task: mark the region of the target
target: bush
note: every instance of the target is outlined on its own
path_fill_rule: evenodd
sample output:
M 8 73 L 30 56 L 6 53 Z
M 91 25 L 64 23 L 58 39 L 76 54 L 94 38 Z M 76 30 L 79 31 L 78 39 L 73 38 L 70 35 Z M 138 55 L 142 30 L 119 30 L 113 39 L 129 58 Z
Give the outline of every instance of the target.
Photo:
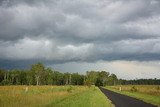
M 71 87 L 70 85 L 69 88 L 68 87 L 67 92 L 71 93 L 73 89 L 72 85 Z
M 0 85 L 10 85 L 10 82 L 7 80 L 3 80 Z
M 160 86 L 157 86 L 156 89 L 159 90 L 160 90 Z
M 103 84 L 101 80 L 99 79 L 97 79 L 95 85 L 99 87 L 99 86 L 103 86 Z
M 91 87 L 92 84 L 90 80 L 86 80 L 85 82 L 85 86 L 86 85 L 89 87 Z
M 132 92 L 137 92 L 138 90 L 135 86 L 131 86 L 133 87 L 129 90 Z

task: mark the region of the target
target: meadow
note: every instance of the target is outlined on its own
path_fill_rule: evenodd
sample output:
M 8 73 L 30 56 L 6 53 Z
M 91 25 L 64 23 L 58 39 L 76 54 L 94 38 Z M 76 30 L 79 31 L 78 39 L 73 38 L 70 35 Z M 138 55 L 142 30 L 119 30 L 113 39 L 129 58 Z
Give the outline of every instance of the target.
M 89 87 L 85 86 L 0 86 L 0 107 L 99 107 L 97 106 L 104 107 L 111 107 L 113 106 L 110 101 L 106 97 L 97 87 L 93 86 Z
M 144 101 L 158 106 L 159 107 L 160 107 L 160 85 L 118 85 L 116 86 L 108 86 L 104 87 L 115 92 L 123 94 L 129 96 L 139 99 Z

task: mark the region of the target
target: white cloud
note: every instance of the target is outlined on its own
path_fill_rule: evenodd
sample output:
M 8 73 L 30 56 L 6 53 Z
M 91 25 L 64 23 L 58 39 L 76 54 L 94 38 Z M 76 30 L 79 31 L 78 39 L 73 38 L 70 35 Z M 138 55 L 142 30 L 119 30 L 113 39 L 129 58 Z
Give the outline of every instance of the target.
M 61 46 L 57 46 L 56 42 L 53 40 L 49 40 L 41 38 L 41 39 L 36 40 L 28 38 L 24 38 L 24 39 L 18 41 L 18 42 L 10 44 L 9 42 L 1 42 L 2 45 L 0 47 L 1 52 L 0 53 L 2 57 L 0 58 L 13 59 L 34 59 L 51 60 L 58 60 L 62 61 L 69 60 L 84 60 L 89 56 L 91 55 L 89 51 L 91 51 L 93 46 L 93 44 L 83 44 L 78 46 L 70 45 Z
M 3 57 L 0 58 L 13 59 L 35 59 L 40 58 L 40 59 L 44 57 L 45 58 L 46 58 L 53 52 L 50 52 L 51 47 L 52 49 L 53 44 L 54 43 L 52 43 L 48 40 L 42 40 L 44 39 L 38 40 L 33 40 L 29 38 L 25 38 L 21 40 L 20 39 L 17 43 L 13 43 L 9 44 L 8 42 L 4 42 L 1 44 L 4 44 L 0 46 L 0 50 L 3 50 L 0 53 Z M 3 46 L 6 45 L 8 46 Z

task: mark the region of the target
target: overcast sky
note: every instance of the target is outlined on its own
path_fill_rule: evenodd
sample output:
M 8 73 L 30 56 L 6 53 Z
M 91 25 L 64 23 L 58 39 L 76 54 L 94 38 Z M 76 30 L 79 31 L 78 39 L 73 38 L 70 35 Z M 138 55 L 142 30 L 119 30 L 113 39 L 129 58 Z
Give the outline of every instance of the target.
M 44 63 L 47 66 L 63 72 L 76 72 L 83 73 L 88 70 L 105 70 L 115 74 L 120 78 L 128 79 L 143 78 L 160 78 L 160 0 L 1 0 L 0 3 L 0 68 L 11 69 L 15 69 L 19 68 L 24 69 L 28 68 L 31 64 L 40 61 Z

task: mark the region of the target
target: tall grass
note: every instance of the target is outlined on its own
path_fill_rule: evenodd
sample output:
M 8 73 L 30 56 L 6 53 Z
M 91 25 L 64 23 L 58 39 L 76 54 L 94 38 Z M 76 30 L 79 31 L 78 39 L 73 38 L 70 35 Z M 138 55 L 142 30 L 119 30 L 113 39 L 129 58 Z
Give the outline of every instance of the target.
M 93 97 L 97 92 L 99 96 L 96 97 L 103 97 L 102 102 L 106 105 L 110 104 L 109 100 L 107 100 L 107 98 L 103 96 L 103 95 L 96 87 L 96 91 L 92 91 L 95 89 L 82 86 L 0 86 L 0 107 L 45 107 L 50 106 L 57 107 L 59 106 L 64 107 L 68 107 L 68 105 L 66 104 L 72 105 L 74 100 L 76 105 L 82 104 L 85 107 L 86 107 L 87 103 L 85 102 L 85 98 L 88 97 L 88 99 L 91 99 L 90 96 Z M 93 100 L 88 100 L 90 102 L 88 102 L 89 104 L 96 103 L 98 104 L 100 102 L 94 102 L 94 98 Z M 83 99 L 84 97 L 84 101 Z M 107 107 L 109 107 L 108 105 Z
M 135 87 L 136 91 L 142 93 L 152 95 L 160 96 L 160 85 L 118 85 L 116 86 L 111 86 L 111 88 L 118 90 L 119 90 L 120 86 L 121 88 L 121 90 L 126 91 L 132 91 L 133 87 Z
M 23 107 L 27 107 L 34 106 L 34 107 L 39 106 L 44 106 L 50 102 L 52 100 L 64 97 L 69 95 L 69 94 L 66 90 L 65 92 L 66 87 L 50 86 L 1 86 L 0 89 L 0 106 L 3 107 L 22 107 L 23 104 Z M 26 87 L 28 87 L 28 91 L 27 92 L 25 91 Z

